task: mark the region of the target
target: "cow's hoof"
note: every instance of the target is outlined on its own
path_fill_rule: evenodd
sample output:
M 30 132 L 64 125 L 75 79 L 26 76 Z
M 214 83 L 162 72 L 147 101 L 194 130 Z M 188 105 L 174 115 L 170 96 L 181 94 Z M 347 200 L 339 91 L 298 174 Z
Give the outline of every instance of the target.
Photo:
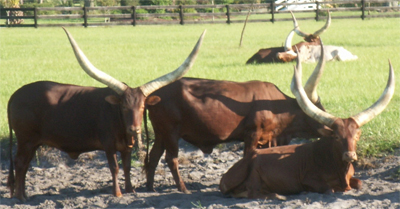
M 136 193 L 134 189 L 132 188 L 127 188 L 126 190 L 125 188 L 125 193 L 131 193 L 135 194 Z
M 275 199 L 283 201 L 287 200 L 287 198 L 286 197 L 282 195 L 276 194 L 275 197 Z
M 22 196 L 18 197 L 16 196 L 12 198 L 15 199 L 15 200 L 20 202 L 21 203 L 25 203 L 27 200 L 28 199 Z
M 192 194 L 189 190 L 186 189 L 186 190 L 181 191 L 185 194 Z
M 123 196 L 121 192 L 117 192 L 114 196 L 118 197 L 122 197 Z
M 26 194 L 21 193 L 17 193 L 13 196 L 11 197 L 17 199 L 22 203 L 25 203 L 27 199 L 27 198 Z
M 152 192 L 157 193 L 157 191 L 153 188 L 147 188 L 148 193 L 149 192 Z

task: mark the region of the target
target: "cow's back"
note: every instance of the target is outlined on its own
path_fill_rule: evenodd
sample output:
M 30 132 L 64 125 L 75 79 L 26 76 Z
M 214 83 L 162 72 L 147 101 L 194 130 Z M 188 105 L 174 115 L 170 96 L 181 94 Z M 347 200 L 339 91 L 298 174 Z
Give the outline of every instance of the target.
M 261 49 L 251 57 L 247 60 L 246 64 L 251 64 L 255 63 L 258 64 L 263 63 L 267 63 L 282 62 L 282 60 L 278 59 L 276 55 L 281 52 L 285 52 L 285 51 L 284 47 L 271 47 L 273 48 L 269 48 Z
M 102 127 L 98 127 L 99 120 L 103 117 L 103 120 L 115 120 L 111 115 L 106 113 L 112 109 L 105 107 L 106 103 L 104 99 L 106 95 L 112 94 L 112 91 L 106 88 L 102 89 L 91 87 L 84 87 L 58 83 L 47 81 L 40 81 L 34 83 L 28 84 L 17 90 L 11 97 L 9 101 L 8 108 L 9 120 L 11 128 L 14 129 L 18 139 L 25 139 L 30 135 L 30 143 L 36 146 L 44 144 L 54 147 L 67 152 L 75 152 L 77 149 L 80 152 L 91 151 L 97 149 L 103 149 L 98 138 L 98 130 Z M 114 127 L 104 127 L 110 130 Z M 107 114 L 110 118 L 104 118 Z
M 274 85 L 268 82 L 252 81 L 242 83 L 238 82 L 212 80 L 188 78 L 183 78 L 173 83 L 160 89 L 152 94 L 158 96 L 162 99 L 158 104 L 148 107 L 149 111 L 149 115 L 156 132 L 163 131 L 160 135 L 178 134 L 187 141 L 197 146 L 207 153 L 211 152 L 213 147 L 217 144 L 228 141 L 235 140 L 242 140 L 245 138 L 246 130 L 255 128 L 254 120 L 261 118 L 275 118 L 274 114 L 287 111 L 279 110 L 279 104 L 290 105 L 285 102 L 288 98 Z M 261 122 L 266 126 L 276 122 L 268 120 Z M 295 100 L 292 104 L 296 105 Z M 284 108 L 291 109 L 289 106 Z

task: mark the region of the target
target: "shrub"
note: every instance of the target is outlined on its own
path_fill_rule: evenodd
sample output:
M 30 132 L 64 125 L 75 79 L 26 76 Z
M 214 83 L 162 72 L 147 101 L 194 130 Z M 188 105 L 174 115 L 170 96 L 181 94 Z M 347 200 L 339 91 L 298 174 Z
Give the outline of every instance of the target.
M 47 2 L 45 3 L 40 4 L 38 3 L 26 3 L 20 6 L 22 8 L 30 8 L 47 7 L 54 7 L 55 5 L 51 2 Z M 39 15 L 50 15 L 61 14 L 61 12 L 57 11 L 40 11 Z M 30 16 L 34 15 L 34 12 L 32 11 L 24 11 L 25 15 Z
M 137 9 L 136 12 L 138 14 L 146 14 L 149 12 L 147 10 L 143 9 Z M 139 17 L 136 19 L 143 20 L 147 20 L 147 17 Z

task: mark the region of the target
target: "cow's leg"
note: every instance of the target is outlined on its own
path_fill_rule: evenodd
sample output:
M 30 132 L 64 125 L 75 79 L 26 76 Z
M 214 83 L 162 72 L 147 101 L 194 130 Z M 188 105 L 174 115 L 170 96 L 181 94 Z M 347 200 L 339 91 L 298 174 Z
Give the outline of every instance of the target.
M 27 169 L 28 171 L 30 161 L 33 159 L 35 152 L 38 146 L 30 143 L 23 143 L 24 140 L 18 140 L 18 144 L 17 153 L 15 159 L 15 164 L 16 186 L 15 184 L 16 191 L 14 197 L 15 197 L 22 201 L 26 201 L 27 197 L 25 189 L 25 184 Z
M 154 186 L 154 179 L 155 171 L 161 157 L 165 150 L 165 148 L 162 140 L 160 136 L 159 137 L 156 131 L 155 141 L 154 144 L 150 152 L 149 157 L 150 159 L 145 158 L 146 179 L 147 177 L 146 187 L 148 191 L 154 191 L 155 193 Z
M 247 153 L 251 153 L 257 148 L 258 142 L 260 138 L 261 135 L 260 131 L 252 131 L 245 135 L 244 140 L 244 146 L 245 144 L 244 153 L 243 155 L 246 156 Z
M 276 193 L 271 193 L 268 191 L 263 190 L 262 185 L 263 187 L 263 181 L 261 175 L 263 175 L 261 172 L 256 169 L 253 168 L 250 175 L 247 180 L 247 184 L 248 196 L 249 199 L 271 199 L 286 200 L 286 197 L 278 194 Z
M 166 160 L 168 165 L 170 169 L 174 179 L 179 191 L 180 191 L 186 194 L 190 194 L 192 193 L 188 190 L 187 189 L 180 175 L 179 171 L 178 152 L 178 146 L 177 141 L 175 145 L 174 143 L 173 146 L 169 146 L 170 149 L 167 148 L 166 156 Z
M 125 192 L 128 193 L 135 193 L 135 191 L 133 189 L 131 182 L 130 174 L 131 166 L 131 151 L 125 151 L 121 152 L 122 163 L 124 172 L 125 180 Z
M 115 195 L 117 197 L 122 197 L 122 192 L 121 194 L 120 188 L 118 182 L 118 171 L 119 169 L 117 161 L 116 153 L 115 151 L 113 152 L 108 150 L 107 152 L 106 150 L 106 154 L 108 161 L 109 167 L 111 172 L 113 184 L 113 195 Z

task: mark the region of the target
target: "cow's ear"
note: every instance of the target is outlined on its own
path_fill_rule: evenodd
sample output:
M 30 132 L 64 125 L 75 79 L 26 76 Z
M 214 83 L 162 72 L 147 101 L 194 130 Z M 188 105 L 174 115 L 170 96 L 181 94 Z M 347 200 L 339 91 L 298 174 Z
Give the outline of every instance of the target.
M 334 134 L 333 130 L 332 130 L 328 128 L 321 128 L 317 130 L 319 134 L 320 133 L 322 136 L 329 137 L 334 135 Z
M 151 96 L 146 99 L 146 104 L 149 105 L 154 105 L 161 101 L 161 98 L 158 96 Z
M 110 95 L 106 97 L 105 96 L 105 100 L 109 103 L 115 105 L 121 104 L 121 99 L 118 97 L 114 95 Z

